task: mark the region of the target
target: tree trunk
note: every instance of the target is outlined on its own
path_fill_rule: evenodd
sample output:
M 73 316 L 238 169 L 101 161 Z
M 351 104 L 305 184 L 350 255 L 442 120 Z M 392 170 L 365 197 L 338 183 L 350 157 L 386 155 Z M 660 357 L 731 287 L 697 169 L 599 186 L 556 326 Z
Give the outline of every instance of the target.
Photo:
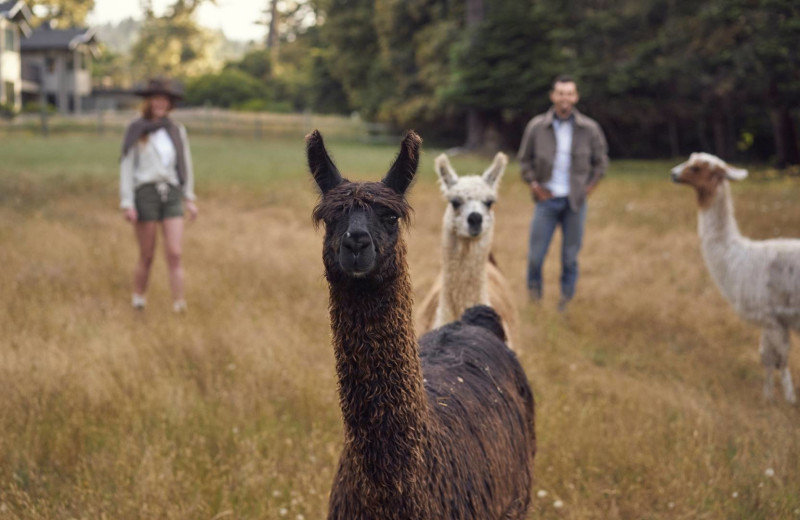
M 607 139 L 610 155 L 628 157 L 631 155 L 631 148 L 627 144 L 624 138 L 619 133 L 613 123 L 613 118 L 608 118 L 601 126 Z
M 712 121 L 712 129 L 714 140 L 714 144 L 715 154 L 719 157 L 725 159 L 729 159 L 727 152 L 725 133 L 724 117 L 718 110 L 714 115 Z
M 711 145 L 708 140 L 707 131 L 707 121 L 705 117 L 700 117 L 697 125 L 698 137 L 702 151 L 706 151 L 711 150 Z
M 482 147 L 486 130 L 486 123 L 485 119 L 479 110 L 474 108 L 468 110 L 467 119 L 467 138 L 464 147 L 469 150 L 476 150 Z
M 785 113 L 786 131 L 786 135 L 788 143 L 788 155 L 787 159 L 790 164 L 796 165 L 800 165 L 800 135 L 795 120 L 792 116 L 791 112 L 787 109 Z
M 787 145 L 782 127 L 781 107 L 771 107 L 769 113 L 775 148 L 775 166 L 780 169 L 786 168 L 787 163 Z
M 731 105 L 735 102 L 730 98 L 725 99 L 724 108 L 725 138 L 727 156 L 730 160 L 734 160 L 737 155 L 737 146 L 738 136 L 736 126 L 735 107 Z
M 466 23 L 468 28 L 478 24 L 484 20 L 484 4 L 483 0 L 467 0 Z
M 267 49 L 272 49 L 276 47 L 278 39 L 277 32 L 277 27 L 278 11 L 277 6 L 278 0 L 271 0 L 270 5 L 270 19 L 268 32 L 267 37 L 266 45 Z
M 789 110 L 784 106 L 774 106 L 769 108 L 769 113 L 775 145 L 775 166 L 781 170 L 790 164 L 800 164 L 800 152 L 797 141 L 797 131 Z
M 680 156 L 680 149 L 679 138 L 678 123 L 677 118 L 674 113 L 670 113 L 668 123 L 669 141 L 671 158 L 675 158 Z
M 479 109 L 473 107 L 469 107 L 467 117 L 467 137 L 464 147 L 469 150 L 475 150 L 484 146 L 484 136 L 486 132 L 486 119 Z M 484 18 L 484 4 L 483 0 L 467 0 L 466 7 L 466 24 L 467 30 L 474 30 L 476 26 L 482 22 Z

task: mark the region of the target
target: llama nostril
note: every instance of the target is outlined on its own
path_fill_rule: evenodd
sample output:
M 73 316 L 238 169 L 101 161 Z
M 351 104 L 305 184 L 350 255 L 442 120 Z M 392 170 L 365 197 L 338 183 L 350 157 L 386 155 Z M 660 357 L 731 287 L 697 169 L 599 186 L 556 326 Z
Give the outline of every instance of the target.
M 481 225 L 482 223 L 483 218 L 481 214 L 473 212 L 467 217 L 467 221 L 470 227 L 477 227 Z
M 342 243 L 342 246 L 356 255 L 357 255 L 365 249 L 370 246 L 372 242 L 369 234 L 364 232 L 354 232 L 356 233 L 347 232 L 344 236 Z

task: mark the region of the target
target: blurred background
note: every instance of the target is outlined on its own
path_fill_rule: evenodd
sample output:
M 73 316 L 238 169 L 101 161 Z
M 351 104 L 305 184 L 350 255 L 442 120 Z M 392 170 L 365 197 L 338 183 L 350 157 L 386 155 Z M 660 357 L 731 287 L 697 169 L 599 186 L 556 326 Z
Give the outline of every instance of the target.
M 34 27 L 20 33 L 21 77 L 15 95 L 0 93 L 4 114 L 40 112 L 40 101 L 61 114 L 125 109 L 137 104 L 129 89 L 149 76 L 164 75 L 182 80 L 186 90 L 186 107 L 205 107 L 207 120 L 212 109 L 252 112 L 356 115 L 376 134 L 413 127 L 439 144 L 476 149 L 516 148 L 526 121 L 549 106 L 547 93 L 554 76 L 568 72 L 577 78 L 582 98 L 579 107 L 602 123 L 613 157 L 675 157 L 701 149 L 731 160 L 768 162 L 780 168 L 800 163 L 800 52 L 800 6 L 792 0 L 619 0 L 534 0 L 144 0 L 25 0 L 33 15 L 8 18 Z M 6 35 L 6 48 L 15 46 L 13 35 Z
M 533 205 L 516 161 L 510 161 L 496 205 L 493 251 L 520 308 L 519 356 L 536 396 L 537 444 L 530 518 L 560 520 L 800 519 L 800 410 L 781 401 L 764 403 L 758 327 L 743 321 L 718 292 L 699 250 L 696 194 L 669 181 L 669 169 L 699 149 L 749 166 L 749 179 L 731 186 L 739 228 L 750 238 L 799 237 L 800 5 L 796 0 L 535 0 L 152 0 L 0 0 L 0 352 L 0 519 L 207 519 L 312 520 L 324 518 L 343 436 L 321 254 L 322 235 L 309 217 L 318 197 L 305 162 L 303 134 L 319 127 L 342 173 L 351 179 L 379 180 L 396 154 L 401 131 L 412 126 L 426 139 L 410 200 L 415 214 L 406 236 L 415 300 L 427 294 L 441 267 L 441 222 L 445 206 L 432 165 L 437 153 L 458 148 L 452 162 L 459 175 L 482 172 L 497 149 L 515 152 L 527 120 L 549 107 L 548 92 L 556 74 L 575 75 L 582 97 L 578 107 L 601 123 L 612 151 L 608 176 L 591 196 L 578 292 L 567 316 L 557 313 L 560 244 L 556 238 L 545 267 L 545 302 L 530 305 L 525 288 L 527 241 Z M 162 244 L 158 244 L 145 312 L 130 307 L 131 274 L 138 251 L 133 231 L 119 213 L 119 154 L 124 126 L 138 115 L 137 84 L 161 74 L 181 81 L 187 96 L 173 116 L 189 129 L 200 217 L 185 229 L 184 244 L 188 313 L 172 314 Z M 800 373 L 800 354 L 789 356 L 795 379 Z

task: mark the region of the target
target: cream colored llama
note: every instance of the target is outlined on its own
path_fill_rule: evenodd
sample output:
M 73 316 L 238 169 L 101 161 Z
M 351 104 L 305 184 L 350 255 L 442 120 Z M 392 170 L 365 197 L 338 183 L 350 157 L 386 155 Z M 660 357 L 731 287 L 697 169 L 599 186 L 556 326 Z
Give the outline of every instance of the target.
M 498 153 L 490 167 L 481 175 L 459 177 L 452 167 L 446 155 L 442 154 L 436 158 L 435 169 L 439 178 L 442 192 L 448 201 L 443 220 L 442 245 L 442 270 L 435 284 L 423 301 L 418 314 L 417 329 L 420 334 L 458 319 L 468 307 L 478 304 L 491 305 L 501 316 L 510 346 L 515 336 L 518 316 L 507 282 L 491 258 L 490 253 L 493 239 L 494 217 L 492 207 L 497 199 L 497 190 L 508 162 L 506 154 Z
M 735 219 L 728 180 L 742 180 L 748 175 L 746 170 L 733 168 L 717 157 L 704 153 L 695 153 L 685 162 L 672 169 L 671 174 L 673 181 L 690 185 L 697 191 L 699 206 L 699 232 L 704 260 L 711 275 L 723 295 L 743 318 L 762 326 L 760 349 L 762 363 L 765 370 L 764 394 L 767 399 L 772 399 L 774 383 L 774 369 L 779 371 L 785 400 L 792 403 L 797 401 L 788 364 L 790 344 L 790 329 L 800 332 L 800 239 L 749 240 L 741 235 Z

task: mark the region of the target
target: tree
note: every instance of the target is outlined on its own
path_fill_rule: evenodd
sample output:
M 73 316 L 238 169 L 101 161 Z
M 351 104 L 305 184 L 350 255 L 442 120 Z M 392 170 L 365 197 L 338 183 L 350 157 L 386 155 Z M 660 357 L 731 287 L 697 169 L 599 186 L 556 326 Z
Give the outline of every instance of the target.
M 207 74 L 190 79 L 186 86 L 186 102 L 191 105 L 202 105 L 209 103 L 214 106 L 226 108 L 233 108 L 252 100 L 260 100 L 265 101 L 269 99 L 268 91 L 264 83 L 242 71 L 234 69 L 229 69 L 216 74 Z
M 58 28 L 67 28 L 83 26 L 87 16 L 94 8 L 95 0 L 32 0 L 27 3 L 38 13 L 33 23 L 52 22 Z
M 390 76 L 381 56 L 378 37 L 374 27 L 375 0 L 320 0 L 325 14 L 325 22 L 321 29 L 323 37 L 330 47 L 330 71 L 332 76 L 342 84 L 350 105 L 361 112 L 365 118 L 375 118 L 379 112 L 382 101 L 390 95 L 392 87 Z
M 243 71 L 253 77 L 263 81 L 268 81 L 272 74 L 272 61 L 270 51 L 266 49 L 255 49 L 248 52 L 239 60 L 234 62 L 230 62 L 225 65 L 225 69 L 235 69 Z
M 551 25 L 550 17 L 543 10 L 529 4 L 512 0 L 500 0 L 492 3 L 484 13 L 478 5 L 468 5 L 467 14 L 469 21 L 461 39 L 453 49 L 452 73 L 444 93 L 445 100 L 467 109 L 467 133 L 465 148 L 470 149 L 487 148 L 496 149 L 503 146 L 515 147 L 519 137 L 519 123 L 533 112 L 546 106 L 546 94 L 552 79 L 559 70 L 550 41 L 549 29 Z M 508 122 L 515 123 L 508 129 L 504 128 Z
M 145 19 L 142 25 L 138 40 L 131 50 L 132 62 L 139 77 L 150 77 L 160 75 L 183 78 L 211 71 L 214 67 L 208 52 L 210 38 L 207 31 L 199 27 L 194 18 L 195 11 L 205 1 L 213 2 L 215 0 L 175 0 L 165 15 L 161 17 L 156 17 L 149 2 L 145 6 Z
M 798 112 L 800 105 L 800 53 L 795 51 L 800 37 L 800 4 L 795 0 L 555 0 L 405 0 L 316 0 L 323 52 L 319 54 L 335 80 L 341 82 L 349 104 L 367 119 L 384 121 L 398 127 L 410 127 L 465 140 L 468 147 L 516 147 L 525 121 L 533 114 L 547 108 L 549 84 L 557 74 L 568 73 L 577 79 L 581 97 L 580 107 L 602 124 L 613 155 L 638 157 L 673 156 L 704 149 L 729 159 L 774 157 L 777 165 L 800 163 Z

